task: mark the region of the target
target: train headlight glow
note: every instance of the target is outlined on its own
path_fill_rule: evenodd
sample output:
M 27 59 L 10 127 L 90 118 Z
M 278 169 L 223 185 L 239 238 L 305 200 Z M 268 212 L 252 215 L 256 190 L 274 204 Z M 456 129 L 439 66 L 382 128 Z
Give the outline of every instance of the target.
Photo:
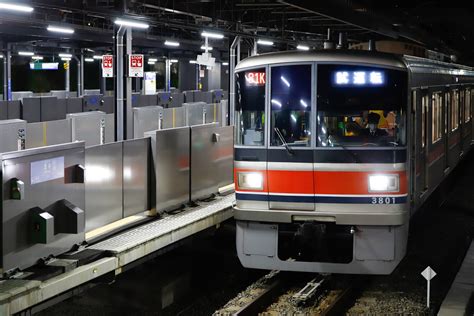
M 398 191 L 399 189 L 399 176 L 397 175 L 391 174 L 389 175 L 369 175 L 369 191 L 372 192 L 391 192 Z
M 242 189 L 262 190 L 263 188 L 263 177 L 262 173 L 252 172 L 240 172 L 242 173 L 238 173 L 238 186 Z

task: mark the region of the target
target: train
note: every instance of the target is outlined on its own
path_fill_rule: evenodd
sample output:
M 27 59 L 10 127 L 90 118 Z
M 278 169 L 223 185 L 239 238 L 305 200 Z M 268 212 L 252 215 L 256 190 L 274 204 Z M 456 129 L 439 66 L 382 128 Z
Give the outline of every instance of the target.
M 360 50 L 322 50 L 277 52 L 251 56 L 236 65 L 234 171 L 236 199 L 234 207 L 237 253 L 243 267 L 289 271 L 354 274 L 391 274 L 406 254 L 410 219 L 473 147 L 474 140 L 473 107 L 474 69 L 468 66 L 412 56 Z

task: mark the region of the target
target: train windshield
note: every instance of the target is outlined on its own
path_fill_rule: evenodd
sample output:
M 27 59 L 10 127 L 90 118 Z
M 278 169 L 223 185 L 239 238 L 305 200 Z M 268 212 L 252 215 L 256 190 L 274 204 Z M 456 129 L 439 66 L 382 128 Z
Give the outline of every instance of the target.
M 240 72 L 236 74 L 236 103 L 237 119 L 236 144 L 248 146 L 264 146 L 265 110 L 265 97 L 266 75 L 265 68 L 248 71 Z
M 270 137 L 271 146 L 281 146 L 284 142 L 292 146 L 305 147 L 310 146 L 311 127 L 310 123 L 311 117 L 311 65 L 292 65 L 290 66 L 279 66 L 271 68 L 271 126 Z
M 407 73 L 402 71 L 375 67 L 365 67 L 349 65 L 318 65 L 317 88 L 317 105 L 318 109 L 317 116 L 317 145 L 321 147 L 370 146 L 404 146 L 406 137 L 406 119 L 405 115 L 407 98 Z

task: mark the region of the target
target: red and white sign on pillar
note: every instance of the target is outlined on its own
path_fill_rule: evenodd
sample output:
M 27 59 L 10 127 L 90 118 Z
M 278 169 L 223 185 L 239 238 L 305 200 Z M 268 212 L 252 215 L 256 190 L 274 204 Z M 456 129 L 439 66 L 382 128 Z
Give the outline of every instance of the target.
M 114 72 L 113 67 L 113 55 L 103 55 L 102 58 L 102 77 L 108 78 L 109 77 L 113 77 L 114 74 L 112 73 Z
M 143 77 L 144 75 L 144 55 L 140 54 L 131 54 L 133 55 L 129 55 L 129 77 Z

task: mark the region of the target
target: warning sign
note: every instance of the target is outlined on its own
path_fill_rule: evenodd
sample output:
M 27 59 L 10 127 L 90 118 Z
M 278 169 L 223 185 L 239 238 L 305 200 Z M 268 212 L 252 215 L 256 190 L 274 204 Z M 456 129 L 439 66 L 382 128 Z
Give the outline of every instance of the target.
M 113 77 L 113 55 L 103 55 L 102 58 L 102 77 L 108 78 L 106 77 Z
M 144 59 L 144 55 L 138 54 L 131 54 L 133 55 L 129 55 L 129 77 L 143 77 L 144 75 L 144 62 L 143 64 Z

